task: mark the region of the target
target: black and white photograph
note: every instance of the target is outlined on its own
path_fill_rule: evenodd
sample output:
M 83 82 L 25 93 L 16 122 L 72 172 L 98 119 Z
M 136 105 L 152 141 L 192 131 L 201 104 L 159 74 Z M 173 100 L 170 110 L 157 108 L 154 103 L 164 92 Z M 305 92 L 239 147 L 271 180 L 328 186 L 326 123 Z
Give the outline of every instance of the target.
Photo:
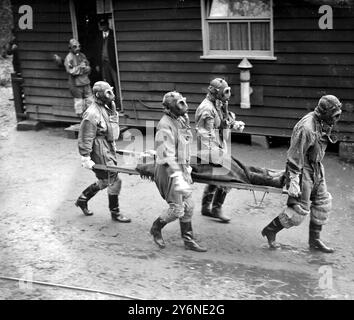
M 127 317 L 193 316 L 198 315 L 220 316 L 230 314 L 228 302 L 257 300 L 354 300 L 354 0 L 0 0 L 0 300 L 114 300 L 127 303 L 119 312 Z

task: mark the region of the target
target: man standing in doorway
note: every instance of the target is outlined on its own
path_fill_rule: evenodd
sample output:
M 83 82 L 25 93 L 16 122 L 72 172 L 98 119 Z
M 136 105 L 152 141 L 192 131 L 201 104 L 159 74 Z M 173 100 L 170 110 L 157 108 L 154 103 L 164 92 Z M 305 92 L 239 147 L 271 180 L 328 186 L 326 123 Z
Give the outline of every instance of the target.
M 101 76 L 102 80 L 114 85 L 114 91 L 116 98 L 117 96 L 116 103 L 118 109 L 121 109 L 119 95 L 119 89 L 116 60 L 115 43 L 113 30 L 109 28 L 109 23 L 106 17 L 99 20 L 99 34 L 97 44 L 98 42 L 98 59 L 97 63 L 96 70 Z

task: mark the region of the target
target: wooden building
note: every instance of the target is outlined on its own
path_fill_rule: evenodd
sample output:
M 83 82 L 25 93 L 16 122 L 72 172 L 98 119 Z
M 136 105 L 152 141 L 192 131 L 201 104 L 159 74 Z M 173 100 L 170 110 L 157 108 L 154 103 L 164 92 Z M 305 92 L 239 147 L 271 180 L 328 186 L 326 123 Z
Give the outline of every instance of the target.
M 29 0 L 25 3 L 33 8 L 33 29 L 21 30 L 16 24 L 16 36 L 18 41 L 25 101 L 25 111 L 28 119 L 53 122 L 59 121 L 76 123 L 80 120 L 75 117 L 72 99 L 68 90 L 67 74 L 52 61 L 53 53 L 65 57 L 68 50 L 68 39 L 79 36 L 83 51 L 90 57 L 90 49 L 97 27 L 97 16 L 103 12 L 112 18 L 112 27 L 115 33 L 120 90 L 124 114 L 121 118 L 121 123 L 134 126 L 144 126 L 147 120 L 157 121 L 161 116 L 161 100 L 164 93 L 170 90 L 180 91 L 187 97 L 192 121 L 195 108 L 204 98 L 209 81 L 216 76 L 224 77 L 232 87 L 233 97 L 230 107 L 246 125 L 245 133 L 274 136 L 289 136 L 296 121 L 315 106 L 319 98 L 325 94 L 333 94 L 339 97 L 345 107 L 339 127 L 341 141 L 354 141 L 354 5 L 352 0 L 337 1 L 297 0 L 251 0 L 247 1 L 229 0 L 87 0 L 83 1 L 61 0 L 55 1 Z M 240 71 L 237 64 L 246 56 L 253 66 L 251 70 L 251 105 L 249 109 L 240 108 Z M 15 22 L 22 16 L 18 13 L 23 1 L 12 0 Z M 333 16 L 333 24 L 331 29 L 331 12 Z M 319 8 L 326 3 L 329 7 Z

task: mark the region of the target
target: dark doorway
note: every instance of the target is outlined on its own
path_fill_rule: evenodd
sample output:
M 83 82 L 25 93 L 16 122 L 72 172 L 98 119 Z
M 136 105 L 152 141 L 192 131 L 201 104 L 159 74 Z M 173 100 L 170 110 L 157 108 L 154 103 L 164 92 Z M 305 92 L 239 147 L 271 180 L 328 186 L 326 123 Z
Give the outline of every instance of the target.
M 113 86 L 116 97 L 116 105 L 118 110 L 123 111 L 121 103 L 119 71 L 117 55 L 116 38 L 114 24 L 112 0 L 76 0 L 75 2 L 71 0 L 74 7 L 78 38 L 82 48 L 82 52 L 86 55 L 90 63 L 92 71 L 90 77 L 92 86 L 96 81 L 104 80 L 108 82 Z M 105 20 L 108 25 L 109 33 L 109 37 L 105 38 L 102 29 L 102 20 Z M 100 21 L 101 31 L 99 26 Z
M 100 74 L 96 69 L 96 65 L 98 65 L 97 56 L 96 40 L 98 36 L 98 17 L 96 11 L 96 0 L 82 0 L 78 1 L 75 1 L 75 7 L 77 23 L 78 39 L 81 45 L 82 51 L 87 57 L 89 61 L 92 68 L 92 71 L 90 76 L 91 84 L 95 83 L 97 81 L 102 80 Z

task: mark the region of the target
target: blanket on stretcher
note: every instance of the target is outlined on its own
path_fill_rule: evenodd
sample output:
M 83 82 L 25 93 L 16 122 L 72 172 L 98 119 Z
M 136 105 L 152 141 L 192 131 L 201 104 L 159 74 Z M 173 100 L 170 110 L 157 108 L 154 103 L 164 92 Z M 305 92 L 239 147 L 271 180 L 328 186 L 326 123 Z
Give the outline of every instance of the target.
M 195 179 L 209 181 L 215 181 L 216 186 L 220 182 L 232 182 L 268 186 L 282 189 L 285 184 L 286 180 L 285 170 L 276 170 L 246 165 L 234 157 L 231 157 L 230 161 L 225 165 L 203 164 L 194 157 L 191 158 L 192 175 L 192 179 Z M 140 175 L 142 177 L 154 180 L 154 173 L 155 165 L 153 162 L 148 164 L 138 164 L 136 170 Z

